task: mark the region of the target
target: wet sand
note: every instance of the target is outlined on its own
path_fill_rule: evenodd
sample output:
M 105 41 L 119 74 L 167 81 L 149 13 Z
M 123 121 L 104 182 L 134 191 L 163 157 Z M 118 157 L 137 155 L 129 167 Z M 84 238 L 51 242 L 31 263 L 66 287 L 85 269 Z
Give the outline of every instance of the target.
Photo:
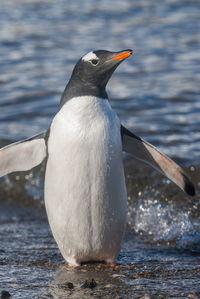
M 138 298 L 147 295 L 151 298 L 200 298 L 200 256 L 197 252 L 193 252 L 189 250 L 181 250 L 171 246 L 151 244 L 148 239 L 138 235 L 127 229 L 116 268 L 109 267 L 104 264 L 97 263 L 91 264 L 86 264 L 80 267 L 72 268 L 66 265 L 59 251 L 50 231 L 43 205 L 36 204 L 28 198 L 27 201 L 16 204 L 11 198 L 10 202 L 1 200 L 0 220 L 1 218 L 0 233 L 1 246 L 0 249 L 0 291 L 5 290 L 9 292 L 13 298 L 104 298 Z M 3 191 L 7 192 L 12 194 L 12 190 Z

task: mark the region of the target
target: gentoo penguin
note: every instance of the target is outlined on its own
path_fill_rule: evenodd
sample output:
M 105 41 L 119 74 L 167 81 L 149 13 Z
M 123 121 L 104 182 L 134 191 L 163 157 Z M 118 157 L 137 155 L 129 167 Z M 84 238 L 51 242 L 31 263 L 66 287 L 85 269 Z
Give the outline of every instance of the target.
M 0 150 L 0 176 L 16 171 L 24 171 L 33 168 L 47 158 L 45 178 L 45 202 L 49 223 L 54 237 L 63 256 L 68 263 L 75 265 L 90 261 L 103 261 L 107 263 L 114 263 L 118 256 L 126 222 L 127 194 L 123 166 L 122 151 L 129 153 L 137 159 L 150 165 L 169 178 L 188 194 L 192 196 L 195 194 L 195 188 L 181 168 L 152 145 L 135 135 L 122 125 L 118 117 L 109 104 L 106 85 L 114 71 L 122 61 L 132 54 L 132 50 L 126 50 L 118 52 L 113 52 L 102 50 L 97 50 L 84 55 L 77 63 L 62 96 L 59 109 L 52 121 L 48 130 L 30 138 L 7 146 Z

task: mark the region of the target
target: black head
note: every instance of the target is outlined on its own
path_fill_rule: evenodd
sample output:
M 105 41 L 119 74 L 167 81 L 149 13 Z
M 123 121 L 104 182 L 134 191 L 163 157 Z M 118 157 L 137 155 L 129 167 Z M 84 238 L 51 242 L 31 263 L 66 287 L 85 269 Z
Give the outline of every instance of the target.
M 105 87 L 111 76 L 114 71 L 121 62 L 132 54 L 132 50 L 126 50 L 118 52 L 113 52 L 102 50 L 98 50 L 96 51 L 90 52 L 82 57 L 78 62 L 75 67 L 72 74 L 72 79 L 76 78 L 88 85 L 98 86 L 101 87 Z
M 129 49 L 117 52 L 112 52 L 104 50 L 99 50 L 91 52 L 85 55 L 79 60 L 75 66 L 70 80 L 64 92 L 63 96 L 61 100 L 61 105 L 63 105 L 66 101 L 75 96 L 90 95 L 98 96 L 103 98 L 107 98 L 105 87 L 114 71 L 121 62 L 132 54 L 133 51 Z

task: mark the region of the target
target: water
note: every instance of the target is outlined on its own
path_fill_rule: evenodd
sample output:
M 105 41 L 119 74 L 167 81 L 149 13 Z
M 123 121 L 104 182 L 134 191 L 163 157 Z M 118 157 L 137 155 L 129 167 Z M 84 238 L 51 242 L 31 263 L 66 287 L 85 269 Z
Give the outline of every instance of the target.
M 0 289 L 7 289 L 16 298 L 39 298 L 50 298 L 50 295 L 75 298 L 87 296 L 87 292 L 79 288 L 79 283 L 92 274 L 99 284 L 93 294 L 96 298 L 99 292 L 103 292 L 105 299 L 116 293 L 129 298 L 150 294 L 175 297 L 187 297 L 189 293 L 199 293 L 200 211 L 199 197 L 200 175 L 199 153 L 200 143 L 200 50 L 200 4 L 198 0 L 135 1 L 68 1 L 2 0 L 0 11 L 0 146 L 35 134 L 47 128 L 57 110 L 61 94 L 70 76 L 73 67 L 79 57 L 93 49 L 106 49 L 116 51 L 130 48 L 134 49 L 134 55 L 128 59 L 117 69 L 108 86 L 108 90 L 112 106 L 117 112 L 123 123 L 135 133 L 152 143 L 182 165 L 197 187 L 197 196 L 191 199 L 180 191 L 177 187 L 151 169 L 125 155 L 125 168 L 129 202 L 127 232 L 119 259 L 120 267 L 116 272 L 119 276 L 114 278 L 111 270 L 87 266 L 87 272 L 59 268 L 63 261 L 49 230 L 43 206 L 43 184 L 44 166 L 28 173 L 10 175 L 0 181 L 0 200 L 1 204 L 0 217 Z M 64 281 L 72 279 L 77 288 L 71 293 L 59 287 Z M 112 285 L 104 289 L 103 282 Z

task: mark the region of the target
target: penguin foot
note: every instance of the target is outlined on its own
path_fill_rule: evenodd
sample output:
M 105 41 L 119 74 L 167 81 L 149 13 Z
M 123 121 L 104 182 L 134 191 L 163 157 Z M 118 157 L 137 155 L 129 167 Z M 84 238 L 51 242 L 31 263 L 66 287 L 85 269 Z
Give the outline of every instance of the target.
M 119 267 L 116 263 L 106 263 L 106 266 L 110 267 L 116 270 L 120 268 Z
M 77 261 L 75 258 L 67 258 L 66 261 L 68 267 L 75 268 L 80 266 L 81 264 L 78 262 Z
M 116 262 L 115 262 L 111 260 L 106 260 L 105 263 L 106 261 L 106 266 L 110 267 L 114 269 L 118 269 L 119 267 Z
M 80 264 L 72 264 L 67 262 L 67 266 L 71 268 L 76 268 L 80 266 Z

